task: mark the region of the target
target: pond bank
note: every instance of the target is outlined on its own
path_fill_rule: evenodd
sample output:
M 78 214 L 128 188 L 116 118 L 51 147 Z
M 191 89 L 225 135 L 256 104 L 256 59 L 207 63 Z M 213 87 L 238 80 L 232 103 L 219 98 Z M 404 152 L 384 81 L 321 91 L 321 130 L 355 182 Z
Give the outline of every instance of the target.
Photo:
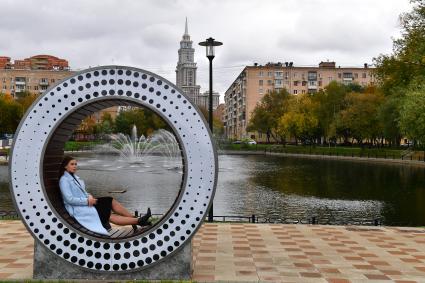
M 295 157 L 313 159 L 336 160 L 348 161 L 352 161 L 372 163 L 403 165 L 416 166 L 425 167 L 425 161 L 406 160 L 385 158 L 361 157 L 342 156 L 328 155 L 304 154 L 284 153 L 280 153 L 260 151 L 254 151 L 232 150 L 219 150 L 217 154 L 224 155 L 259 155 L 272 156 Z

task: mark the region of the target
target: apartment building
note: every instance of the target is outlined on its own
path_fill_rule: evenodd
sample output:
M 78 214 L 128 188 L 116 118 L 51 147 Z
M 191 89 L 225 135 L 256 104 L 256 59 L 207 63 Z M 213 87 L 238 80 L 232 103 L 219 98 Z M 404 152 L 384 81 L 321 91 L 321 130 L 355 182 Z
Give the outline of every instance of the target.
M 14 97 L 18 97 L 21 92 L 27 91 L 33 93 L 39 94 L 44 92 L 48 87 L 65 78 L 71 76 L 74 72 L 67 70 L 48 70 L 4 69 L 0 69 L 0 93 L 4 93 L 12 95 Z
M 16 98 L 25 91 L 36 94 L 40 94 L 47 90 L 51 86 L 68 77 L 74 75 L 75 72 L 70 70 L 67 60 L 58 58 L 50 55 L 37 55 L 21 60 L 16 60 L 12 61 L 10 57 L 0 56 L 0 93 L 9 94 Z M 93 114 L 93 116 L 97 122 L 99 122 L 104 112 L 110 113 L 114 120 L 118 112 L 118 107 L 112 107 Z
M 20 93 L 26 91 L 38 94 L 43 92 L 51 85 L 73 74 L 69 69 L 68 61 L 49 55 L 37 55 L 21 60 L 15 60 L 12 62 L 10 57 L 0 56 L 0 92 L 3 93 L 10 94 L 14 97 Z
M 251 138 L 257 140 L 265 140 L 265 133 L 246 132 L 253 111 L 256 105 L 266 93 L 276 90 L 286 89 L 291 94 L 295 95 L 309 93 L 314 93 L 321 90 L 325 87 L 332 81 L 336 81 L 345 84 L 358 84 L 362 86 L 367 86 L 375 83 L 375 79 L 373 73 L 374 68 L 372 68 L 366 64 L 361 67 L 344 67 L 336 66 L 335 62 L 320 62 L 318 66 L 306 67 L 294 66 L 292 62 L 281 63 L 268 63 L 264 65 L 255 64 L 252 66 L 246 66 L 227 90 L 225 93 L 225 108 L 223 114 L 223 119 L 226 137 L 230 139 L 236 139 Z

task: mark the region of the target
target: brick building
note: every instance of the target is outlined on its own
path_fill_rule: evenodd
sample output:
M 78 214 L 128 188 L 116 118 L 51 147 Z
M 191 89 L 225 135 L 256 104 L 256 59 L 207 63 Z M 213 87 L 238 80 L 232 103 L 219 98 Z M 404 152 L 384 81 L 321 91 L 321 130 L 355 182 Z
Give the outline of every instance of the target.
M 286 62 L 284 63 L 268 63 L 265 65 L 254 64 L 253 66 L 246 66 L 227 90 L 225 93 L 225 107 L 223 115 L 223 119 L 226 137 L 230 139 L 237 139 L 250 138 L 258 140 L 266 139 L 264 133 L 247 132 L 247 128 L 253 111 L 256 105 L 266 93 L 285 88 L 289 93 L 294 95 L 317 92 L 325 87 L 332 81 L 336 81 L 345 84 L 355 83 L 364 86 L 372 85 L 375 81 L 373 74 L 374 68 L 370 68 L 366 63 L 363 67 L 344 67 L 336 66 L 335 62 L 320 62 L 318 66 L 310 67 L 300 67 L 294 66 L 292 62 Z

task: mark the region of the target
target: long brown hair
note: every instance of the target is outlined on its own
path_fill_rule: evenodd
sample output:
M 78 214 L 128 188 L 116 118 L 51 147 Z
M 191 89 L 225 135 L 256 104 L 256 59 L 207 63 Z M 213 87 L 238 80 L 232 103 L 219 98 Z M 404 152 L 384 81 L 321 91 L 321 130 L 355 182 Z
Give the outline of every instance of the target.
M 71 160 L 75 160 L 76 159 L 71 156 L 65 156 L 60 166 L 59 171 L 59 178 L 61 178 L 64 173 L 66 169 L 65 168 L 69 163 Z

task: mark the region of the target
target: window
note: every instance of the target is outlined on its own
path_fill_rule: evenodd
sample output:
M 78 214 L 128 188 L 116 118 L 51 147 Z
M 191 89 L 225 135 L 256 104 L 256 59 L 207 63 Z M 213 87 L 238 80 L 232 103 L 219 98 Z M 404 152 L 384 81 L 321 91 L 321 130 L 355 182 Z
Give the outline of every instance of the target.
M 272 77 L 273 76 L 273 72 L 269 72 L 267 73 L 268 77 Z
M 293 90 L 293 94 L 297 95 L 295 94 L 297 94 L 297 90 Z
M 305 90 L 302 90 L 302 94 L 305 94 Z
M 258 74 L 259 77 L 262 77 L 263 75 L 263 71 L 260 71 Z
M 272 86 L 273 84 L 272 80 L 268 80 L 267 83 L 268 86 Z
M 281 87 L 282 85 L 282 79 L 276 79 L 275 82 L 275 87 Z
M 55 83 L 55 79 L 51 79 L 51 83 Z
M 295 72 L 294 71 L 293 77 L 296 78 L 297 77 L 297 73 Z
M 7 88 L 7 86 L 5 85 L 3 85 L 3 90 L 6 90 Z
M 322 82 L 321 79 L 318 83 L 319 86 L 322 86 Z
M 34 90 L 38 90 L 38 86 L 34 86 Z
M 260 88 L 259 90 L 259 94 L 263 94 L 264 93 L 263 88 Z
M 6 83 L 6 78 L 3 78 L 2 81 L 4 83 Z
M 353 73 L 350 73 L 346 72 L 348 73 L 343 73 L 343 79 L 349 79 L 349 80 L 353 79 Z
M 43 85 L 42 87 L 41 85 L 41 90 L 47 90 L 47 86 Z
M 302 86 L 306 86 L 307 85 L 307 81 L 302 81 Z
M 275 73 L 275 77 L 283 77 L 283 72 L 279 71 L 276 71 Z
M 366 78 L 367 77 L 366 73 L 362 73 L 362 78 Z
M 317 72 L 313 71 L 309 71 L 308 74 L 308 80 L 311 81 L 316 81 L 317 79 Z
M 294 81 L 293 84 L 294 86 L 298 86 L 298 81 Z
M 357 80 L 358 76 L 358 73 L 355 73 L 354 75 L 354 79 L 355 77 Z
M 259 86 L 263 86 L 263 80 L 259 80 Z
M 341 78 L 342 76 L 342 74 L 340 73 L 338 73 L 338 78 Z

